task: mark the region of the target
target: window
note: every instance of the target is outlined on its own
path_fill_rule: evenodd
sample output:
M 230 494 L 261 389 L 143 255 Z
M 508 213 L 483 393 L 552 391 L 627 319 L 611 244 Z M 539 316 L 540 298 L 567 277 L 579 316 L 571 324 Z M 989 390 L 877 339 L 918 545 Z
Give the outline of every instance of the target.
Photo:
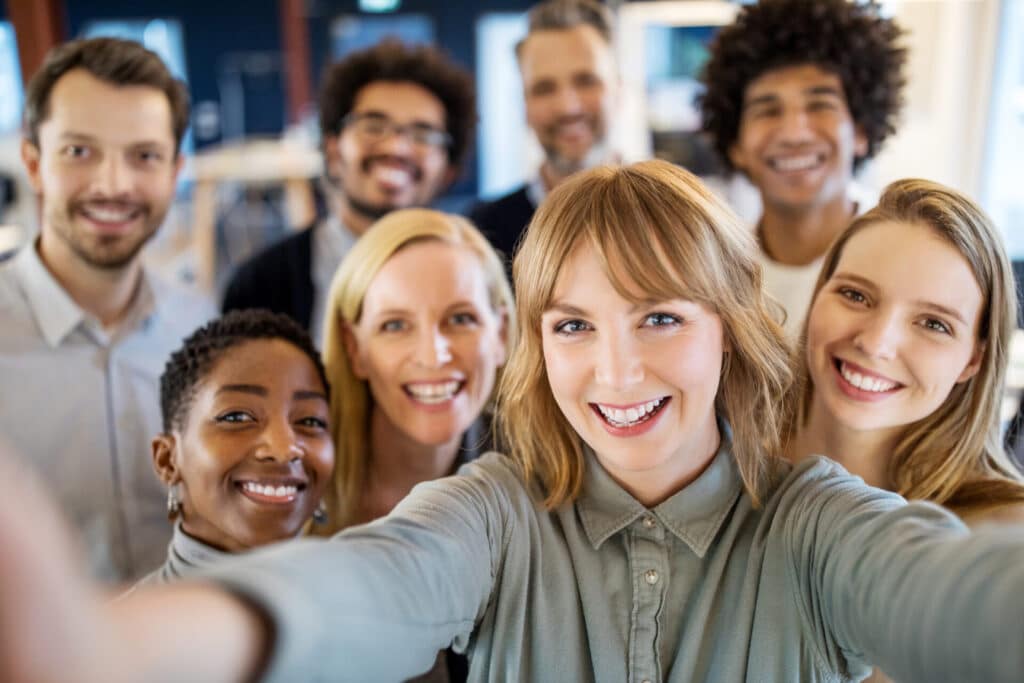
M 527 32 L 527 17 L 525 13 L 487 13 L 478 20 L 476 28 L 476 67 L 477 105 L 479 116 L 477 139 L 479 178 L 478 194 L 483 197 L 495 197 L 514 189 L 533 173 L 542 160 L 542 152 L 526 123 L 522 87 L 514 50 L 516 44 Z
M 365 16 L 359 15 L 338 17 L 331 23 L 331 51 L 334 59 L 340 59 L 354 51 L 369 48 L 387 37 L 395 37 L 408 44 L 433 44 L 435 39 L 433 22 L 429 16 L 417 14 L 402 14 L 398 15 Z
M 992 84 L 992 97 L 985 158 L 982 175 L 981 203 L 1003 232 L 1009 254 L 1015 260 L 1024 259 L 1024 191 L 1021 186 L 1024 175 L 1024 3 L 1010 0 L 1002 2 L 1002 14 Z
M 4 92 L 4 97 L 0 98 L 0 134 L 16 131 L 19 127 L 24 94 L 22 85 L 15 34 L 11 22 L 2 21 L 0 25 L 0 92 Z

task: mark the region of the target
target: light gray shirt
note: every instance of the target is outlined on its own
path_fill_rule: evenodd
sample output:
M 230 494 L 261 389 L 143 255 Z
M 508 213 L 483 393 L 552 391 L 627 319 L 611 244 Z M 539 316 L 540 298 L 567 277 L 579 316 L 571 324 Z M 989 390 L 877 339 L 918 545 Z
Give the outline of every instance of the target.
M 388 517 L 319 542 L 305 539 L 216 571 L 215 578 L 262 609 L 274 625 L 274 641 L 266 681 L 397 681 L 428 668 L 437 650 L 453 643 L 470 654 L 470 681 L 679 682 L 859 681 L 874 662 L 903 682 L 1023 681 L 1024 536 L 971 536 L 956 517 L 929 503 L 907 505 L 900 496 L 868 487 L 825 458 L 809 458 L 776 481 L 762 508 L 753 509 L 724 438 L 720 452 L 699 479 L 651 510 L 621 489 L 590 455 L 582 494 L 575 503 L 545 512 L 536 486 L 525 486 L 508 458 L 492 453 L 461 469 L 460 476 L 419 485 Z
M 107 332 L 95 318 L 82 311 L 41 263 L 34 244 L 27 245 L 0 268 L 0 438 L 35 467 L 81 535 L 92 576 L 106 581 L 131 581 L 158 567 L 165 558 L 170 532 L 165 510 L 166 491 L 152 468 L 150 441 L 161 429 L 158 380 L 170 353 L 198 326 L 216 314 L 209 301 L 173 288 L 145 272 L 128 314 L 115 333 Z
M 324 340 L 327 301 L 335 273 L 344 257 L 356 242 L 357 237 L 333 214 L 313 226 L 311 263 L 314 294 L 310 325 L 310 332 L 316 344 L 320 347 Z
M 194 576 L 219 564 L 226 558 L 232 557 L 232 553 L 220 550 L 184 532 L 180 519 L 174 526 L 173 535 L 167 550 L 166 560 L 162 566 L 142 579 L 137 585 L 155 585 L 171 583 L 181 579 Z

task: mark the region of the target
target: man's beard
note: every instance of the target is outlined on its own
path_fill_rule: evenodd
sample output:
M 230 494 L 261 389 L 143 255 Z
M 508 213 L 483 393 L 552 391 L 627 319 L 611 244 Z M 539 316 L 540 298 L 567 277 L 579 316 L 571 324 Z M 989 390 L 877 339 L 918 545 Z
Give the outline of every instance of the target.
M 566 177 L 575 173 L 604 163 L 608 157 L 608 152 L 606 136 L 602 135 L 592 117 L 585 118 L 592 133 L 594 142 L 583 156 L 579 158 L 571 158 L 563 155 L 556 144 L 545 145 L 542 143 L 546 161 L 559 176 Z M 548 132 L 551 138 L 557 137 L 557 127 L 565 124 L 561 123 L 550 128 Z
M 77 226 L 75 220 L 79 210 L 77 203 L 71 202 L 61 211 L 49 212 L 48 223 L 55 233 L 82 262 L 96 269 L 113 271 L 122 269 L 132 263 L 142 249 L 160 226 L 164 216 L 154 217 L 149 206 L 142 206 L 141 226 L 130 234 L 115 236 L 98 236 L 90 234 Z
M 383 217 L 389 213 L 402 207 L 389 204 L 372 204 L 368 202 L 364 202 L 349 194 L 345 194 L 347 201 L 351 209 L 370 220 L 375 221 Z
M 420 206 L 429 204 L 433 197 L 425 202 L 414 202 L 408 205 L 399 205 L 392 203 L 383 203 L 377 204 L 362 200 L 347 188 L 340 173 L 332 173 L 328 167 L 324 175 L 327 186 L 341 195 L 352 210 L 371 221 L 376 221 L 391 212 L 409 206 Z M 398 158 L 407 168 L 415 183 L 421 182 L 424 172 L 422 167 L 404 158 Z M 365 175 L 370 176 L 372 164 L 386 158 L 386 155 L 367 156 L 360 164 L 359 171 Z

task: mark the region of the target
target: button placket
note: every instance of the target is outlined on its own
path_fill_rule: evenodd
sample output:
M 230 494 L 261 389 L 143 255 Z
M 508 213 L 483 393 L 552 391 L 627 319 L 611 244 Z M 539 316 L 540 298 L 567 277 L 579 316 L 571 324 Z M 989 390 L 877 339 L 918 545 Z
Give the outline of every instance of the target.
M 651 514 L 640 518 L 630 530 L 632 555 L 631 562 L 633 576 L 634 604 L 630 643 L 630 663 L 629 680 L 635 683 L 660 680 L 660 651 L 661 625 L 659 621 L 665 598 L 668 577 L 665 573 L 667 566 L 666 531 Z

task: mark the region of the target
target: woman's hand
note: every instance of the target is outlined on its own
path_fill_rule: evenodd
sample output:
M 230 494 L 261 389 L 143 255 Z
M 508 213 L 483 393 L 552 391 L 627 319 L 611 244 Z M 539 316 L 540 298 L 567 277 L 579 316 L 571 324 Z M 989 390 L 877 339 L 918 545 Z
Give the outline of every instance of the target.
M 137 681 L 235 681 L 252 679 L 259 670 L 268 652 L 269 629 L 260 612 L 215 585 L 196 583 L 141 589 L 113 602 L 86 579 L 75 542 L 49 496 L 28 469 L 18 465 L 0 445 L 0 481 L 6 484 L 0 503 L 0 681 L 16 683 L 113 683 Z
M 4 447 L 0 445 L 0 482 L 4 482 L 4 491 L 0 498 L 0 660 L 0 681 L 44 683 L 73 680 L 82 682 L 117 680 L 113 673 L 119 669 L 103 656 L 109 652 L 110 629 L 103 612 L 101 594 L 86 581 L 82 571 L 83 563 L 68 528 L 46 492 L 28 468 L 18 464 Z

